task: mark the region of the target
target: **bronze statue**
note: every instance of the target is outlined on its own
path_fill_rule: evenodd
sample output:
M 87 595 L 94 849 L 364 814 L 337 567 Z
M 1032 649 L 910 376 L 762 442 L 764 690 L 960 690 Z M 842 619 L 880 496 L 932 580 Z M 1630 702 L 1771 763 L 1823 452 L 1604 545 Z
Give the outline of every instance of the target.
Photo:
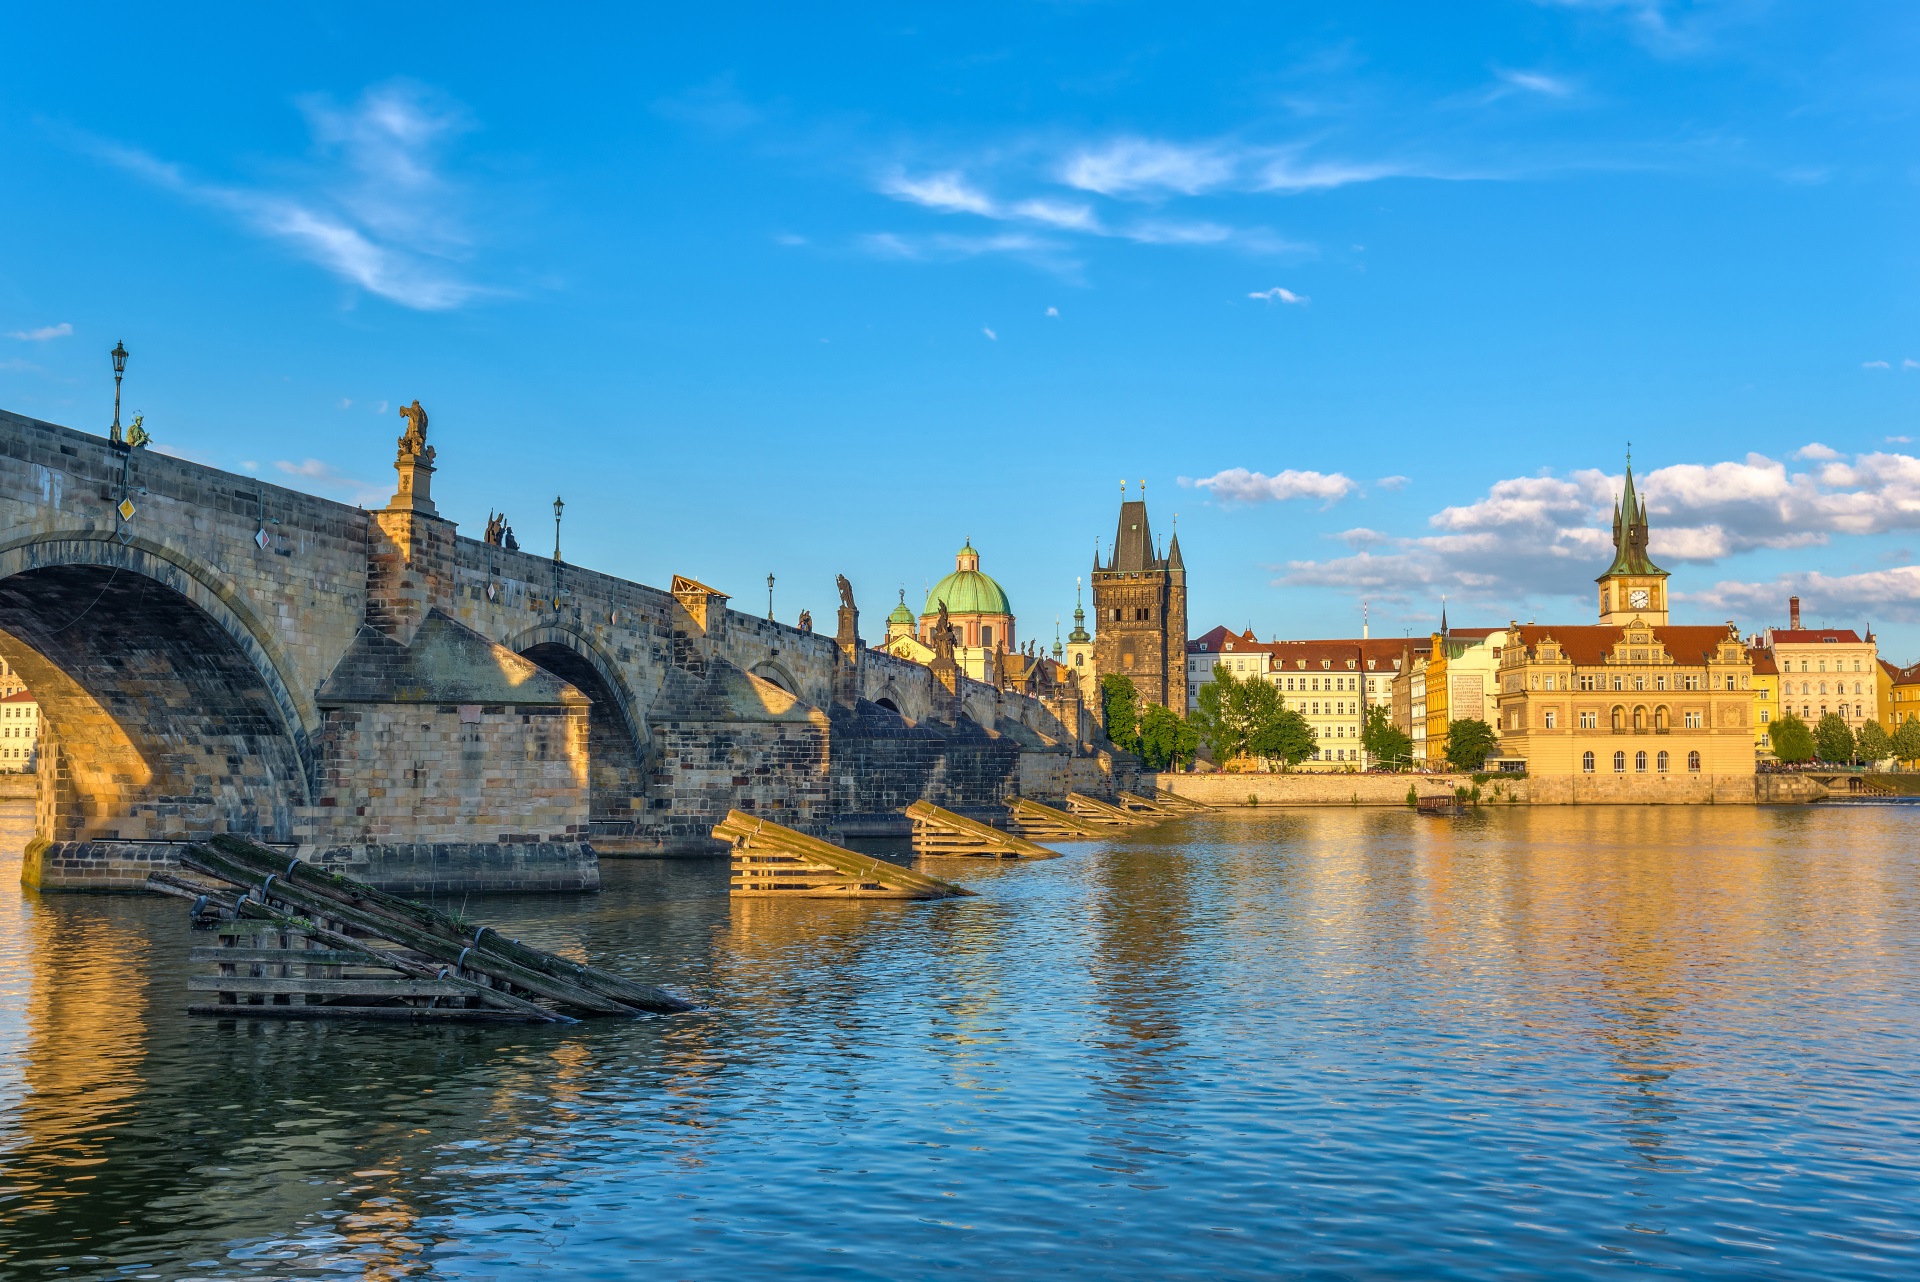
M 943 599 L 937 602 L 937 616 L 932 626 L 929 639 L 935 652 L 936 659 L 952 660 L 957 638 L 950 623 L 947 605 Z
M 841 609 L 855 609 L 855 604 L 852 588 L 845 575 L 836 575 L 836 581 L 840 597 Z
M 497 546 L 504 546 L 506 525 L 503 513 L 495 514 L 490 510 L 483 541 L 488 545 Z
M 810 610 L 804 609 L 799 614 L 797 626 L 801 632 L 808 633 L 813 632 L 813 622 Z
M 417 398 L 410 405 L 401 407 L 397 413 L 409 421 L 409 428 L 398 441 L 401 456 L 424 456 L 430 463 L 435 453 L 427 443 L 428 417 Z

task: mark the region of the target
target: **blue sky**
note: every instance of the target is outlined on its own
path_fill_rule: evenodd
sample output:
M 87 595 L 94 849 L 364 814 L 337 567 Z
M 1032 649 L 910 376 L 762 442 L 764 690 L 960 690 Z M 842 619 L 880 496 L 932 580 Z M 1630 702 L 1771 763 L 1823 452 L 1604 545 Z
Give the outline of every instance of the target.
M 0 406 L 96 431 L 112 414 L 108 347 L 129 346 L 127 402 L 169 450 L 370 505 L 389 494 L 397 405 L 418 396 L 432 414 L 441 508 L 477 536 L 490 506 L 506 509 L 526 545 L 545 548 L 554 494 L 565 494 L 567 558 L 657 584 L 690 573 L 760 610 L 771 570 L 779 615 L 830 614 L 835 572 L 854 580 L 873 634 L 901 584 L 916 601 L 970 535 L 1033 636 L 1047 637 L 1113 520 L 1121 479 L 1145 482 L 1157 531 L 1179 514 L 1196 634 L 1216 621 L 1281 636 L 1352 635 L 1366 599 L 1377 635 L 1429 629 L 1445 593 L 1454 622 L 1589 618 L 1608 502 L 1630 439 L 1683 620 L 1782 623 L 1789 590 L 1820 620 L 1875 625 L 1896 659 L 1920 659 L 1920 363 L 1914 227 L 1920 10 L 1898 4 L 1516 0 L 1475 5 L 987 5 L 935 10 L 667 7 L 556 17 L 474 7 L 275 6 L 184 17 L 151 9 L 32 5 L 9 16 L 9 73 L 0 86 Z

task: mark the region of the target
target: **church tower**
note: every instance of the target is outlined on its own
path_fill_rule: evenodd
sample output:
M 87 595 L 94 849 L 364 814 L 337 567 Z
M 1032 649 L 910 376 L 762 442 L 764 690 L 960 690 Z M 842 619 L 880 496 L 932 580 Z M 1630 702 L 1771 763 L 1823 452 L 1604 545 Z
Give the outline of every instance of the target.
M 1648 521 L 1645 501 L 1637 496 L 1629 459 L 1622 498 L 1616 503 L 1613 526 L 1615 555 L 1608 569 L 1598 578 L 1600 624 L 1622 626 L 1635 619 L 1660 627 L 1668 623 L 1667 572 L 1654 565 L 1648 557 Z
M 1124 675 L 1133 681 L 1143 706 L 1156 703 L 1184 716 L 1187 709 L 1187 590 L 1185 570 L 1176 532 L 1163 555 L 1151 535 L 1142 481 L 1141 498 L 1128 501 L 1124 483 L 1118 526 L 1107 565 L 1096 554 L 1091 583 L 1095 603 L 1094 663 L 1099 676 Z

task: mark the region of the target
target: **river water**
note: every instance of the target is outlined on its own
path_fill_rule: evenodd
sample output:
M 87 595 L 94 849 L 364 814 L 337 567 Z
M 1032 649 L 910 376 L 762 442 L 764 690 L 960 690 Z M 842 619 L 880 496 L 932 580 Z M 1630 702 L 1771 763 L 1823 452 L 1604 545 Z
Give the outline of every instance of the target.
M 224 1024 L 185 1017 L 188 931 L 180 900 L 17 893 L 17 866 L 0 866 L 0 1269 L 6 1278 L 1256 1278 L 1581 1278 L 1638 1270 L 1702 1278 L 1920 1277 L 1920 815 L 1902 808 L 1835 808 L 1514 808 L 1447 822 L 1390 810 L 1264 811 L 1188 819 L 1032 866 L 941 861 L 981 896 L 936 904 L 730 901 L 721 863 L 609 862 L 602 895 L 473 901 L 471 916 L 695 996 L 709 1007 L 697 1015 L 554 1028 Z

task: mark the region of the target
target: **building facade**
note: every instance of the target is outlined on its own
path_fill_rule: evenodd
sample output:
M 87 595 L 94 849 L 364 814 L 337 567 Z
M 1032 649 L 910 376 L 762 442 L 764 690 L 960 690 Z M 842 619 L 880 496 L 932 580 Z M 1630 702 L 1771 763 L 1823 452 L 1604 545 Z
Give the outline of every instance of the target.
M 1109 560 L 1103 565 L 1096 554 L 1091 583 L 1094 600 L 1094 664 L 1099 675 L 1122 675 L 1132 680 L 1143 706 L 1154 703 L 1181 713 L 1189 707 L 1187 683 L 1187 592 L 1186 573 L 1176 532 L 1162 556 L 1150 530 L 1143 486 L 1141 499 L 1123 499 Z
M 1770 649 L 1749 646 L 1752 669 L 1753 693 L 1753 718 L 1755 729 L 1755 749 L 1758 760 L 1770 760 L 1774 757 L 1770 732 L 1771 723 L 1780 716 L 1778 667 Z
M 18 686 L 0 698 L 0 772 L 15 773 L 32 771 L 37 761 L 41 722 L 39 705 L 32 694 L 23 687 Z
M 1534 802 L 1752 800 L 1755 765 L 1755 707 L 1752 658 L 1735 625 L 1680 626 L 1668 623 L 1666 574 L 1647 559 L 1646 507 L 1635 491 L 1630 466 L 1614 522 L 1615 556 L 1599 580 L 1600 623 L 1591 625 L 1511 626 L 1499 660 L 1497 701 L 1502 756 L 1525 758 Z

